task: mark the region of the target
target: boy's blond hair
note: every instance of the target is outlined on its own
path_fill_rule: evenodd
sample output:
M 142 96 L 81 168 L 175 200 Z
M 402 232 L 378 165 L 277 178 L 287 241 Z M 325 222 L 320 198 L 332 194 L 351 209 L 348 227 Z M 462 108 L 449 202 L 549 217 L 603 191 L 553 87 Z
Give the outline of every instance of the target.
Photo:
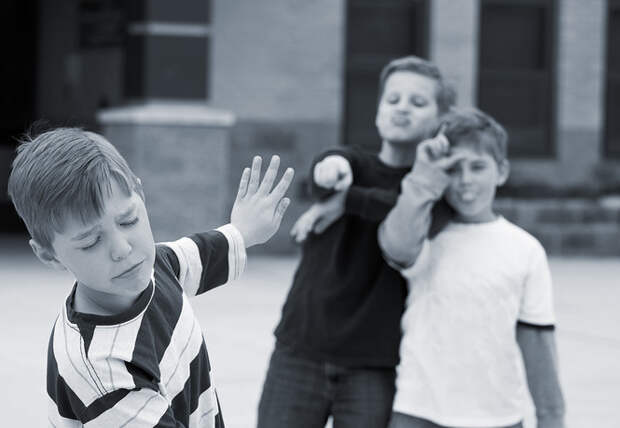
M 104 209 L 104 201 L 111 191 L 112 179 L 129 195 L 133 190 L 143 196 L 140 182 L 118 151 L 101 135 L 76 128 L 58 128 L 38 135 L 36 138 L 26 137 L 17 149 L 17 155 L 13 163 L 8 184 L 8 193 L 18 213 L 24 222 L 32 238 L 45 248 L 51 250 L 55 232 L 62 232 L 66 219 L 72 217 L 86 224 L 100 217 Z
M 382 70 L 379 79 L 379 86 L 378 99 L 381 100 L 387 78 L 393 73 L 399 71 L 407 71 L 431 78 L 437 82 L 437 89 L 435 95 L 440 114 L 446 113 L 456 103 L 456 92 L 452 86 L 445 81 L 438 67 L 430 61 L 412 55 L 395 59 L 389 62 Z
M 502 125 L 486 113 L 475 108 L 461 109 L 454 108 L 447 114 L 442 117 L 441 122 L 444 127 L 444 133 L 453 148 L 462 145 L 468 145 L 472 146 L 476 149 L 490 154 L 498 164 L 507 159 L 507 151 L 508 135 Z

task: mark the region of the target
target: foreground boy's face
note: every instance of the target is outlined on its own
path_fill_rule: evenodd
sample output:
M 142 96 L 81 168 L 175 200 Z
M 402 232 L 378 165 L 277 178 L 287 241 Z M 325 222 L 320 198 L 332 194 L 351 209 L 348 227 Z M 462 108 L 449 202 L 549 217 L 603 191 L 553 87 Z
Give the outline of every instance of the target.
M 138 194 L 133 192 L 128 196 L 116 182 L 112 179 L 110 196 L 104 201 L 104 212 L 98 220 L 86 225 L 76 219 L 68 219 L 62 233 L 56 233 L 52 244 L 57 261 L 73 274 L 80 285 L 86 287 L 93 299 L 104 299 L 108 294 L 132 298 L 145 289 L 149 282 L 155 258 L 155 246 L 144 202 Z
M 382 139 L 395 143 L 416 143 L 431 136 L 429 134 L 435 126 L 439 115 L 439 111 L 436 99 L 437 82 L 429 77 L 408 71 L 398 71 L 391 74 L 386 80 L 376 116 L 376 125 Z
M 508 177 L 508 166 L 507 161 L 499 165 L 489 153 L 477 150 L 469 146 L 457 146 L 452 149 L 452 153 L 456 156 L 464 156 L 462 160 L 449 170 L 451 180 L 445 194 L 446 200 L 457 212 L 457 217 L 460 221 L 469 222 L 483 222 L 492 221 L 495 217 L 493 210 L 493 203 L 497 186 L 502 185 Z

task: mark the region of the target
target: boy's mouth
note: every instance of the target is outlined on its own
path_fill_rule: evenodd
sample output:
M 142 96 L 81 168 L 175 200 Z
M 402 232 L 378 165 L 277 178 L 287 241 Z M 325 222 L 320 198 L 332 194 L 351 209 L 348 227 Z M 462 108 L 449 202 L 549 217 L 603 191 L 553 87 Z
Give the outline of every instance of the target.
M 130 277 L 139 271 L 139 270 L 143 263 L 143 261 L 141 261 L 128 269 L 124 271 L 120 274 L 112 278 L 115 279 L 121 279 L 125 278 Z
M 470 203 L 475 201 L 477 197 L 477 193 L 473 190 L 468 189 L 466 190 L 462 190 L 457 193 L 457 196 L 460 201 L 466 203 Z
M 408 117 L 395 115 L 396 116 L 391 116 L 391 123 L 396 126 L 402 127 L 409 126 L 411 122 L 411 121 Z

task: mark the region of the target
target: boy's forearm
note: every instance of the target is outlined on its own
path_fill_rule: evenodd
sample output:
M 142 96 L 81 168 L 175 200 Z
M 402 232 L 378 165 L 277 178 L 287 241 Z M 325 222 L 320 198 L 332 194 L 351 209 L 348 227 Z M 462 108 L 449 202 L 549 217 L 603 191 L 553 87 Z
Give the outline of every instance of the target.
M 354 185 L 348 189 L 345 205 L 345 213 L 358 216 L 368 221 L 379 222 L 383 220 L 395 205 L 398 198 L 398 192 L 394 190 L 389 190 L 378 188 L 366 188 Z
M 517 328 L 517 338 L 523 357 L 529 387 L 536 409 L 538 428 L 564 428 L 564 421 L 565 405 L 559 379 L 557 360 L 557 354 L 553 327 L 541 327 L 523 323 L 518 323 Z
M 436 201 L 440 199 L 448 183 L 449 177 L 443 172 L 423 164 L 417 164 L 412 172 L 405 177 L 402 184 L 402 190 L 393 209 L 389 213 L 379 228 L 378 240 L 385 256 L 391 261 L 403 267 L 413 265 L 422 247 L 422 243 L 428 234 L 431 222 L 431 211 Z

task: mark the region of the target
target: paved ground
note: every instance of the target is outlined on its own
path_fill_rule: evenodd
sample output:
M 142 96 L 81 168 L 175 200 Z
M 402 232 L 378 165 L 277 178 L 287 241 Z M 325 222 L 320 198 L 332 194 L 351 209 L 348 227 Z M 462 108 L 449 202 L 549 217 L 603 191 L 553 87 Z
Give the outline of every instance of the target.
M 601 260 L 585 259 L 551 259 L 551 266 L 556 288 L 556 303 L 559 325 L 558 336 L 562 381 L 568 405 L 568 428 L 619 428 L 620 421 L 620 261 L 612 259 Z M 229 287 L 223 287 L 195 300 L 196 311 L 204 329 L 228 428 L 250 428 L 254 426 L 257 402 L 273 342 L 272 333 L 296 263 L 296 257 L 263 257 L 251 255 L 245 277 Z M 72 283 L 67 275 L 49 270 L 34 259 L 23 241 L 0 236 L 0 356 L 0 405 L 3 427 L 32 427 L 45 426 L 46 401 L 44 382 L 44 366 L 49 329 Z M 32 418 L 31 422 L 23 423 L 24 414 Z

